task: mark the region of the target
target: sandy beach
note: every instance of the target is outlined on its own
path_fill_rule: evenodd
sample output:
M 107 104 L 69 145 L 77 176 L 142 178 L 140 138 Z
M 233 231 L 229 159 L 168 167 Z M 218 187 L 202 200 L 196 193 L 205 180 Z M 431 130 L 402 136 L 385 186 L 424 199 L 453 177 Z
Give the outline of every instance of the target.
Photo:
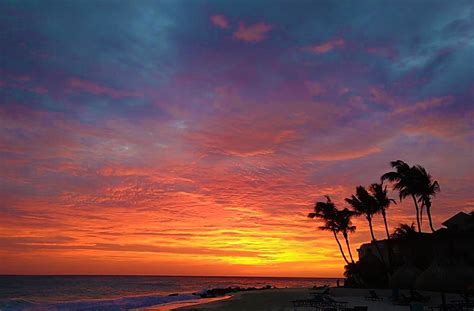
M 159 305 L 150 307 L 141 308 L 133 309 L 133 311 L 161 311 L 182 310 L 186 310 L 190 307 L 198 305 L 207 305 L 213 303 L 219 302 L 233 298 L 233 296 L 222 296 L 224 297 L 206 298 L 199 298 L 191 300 L 177 302 L 173 302 Z
M 276 289 L 236 293 L 230 298 L 225 297 L 216 301 L 212 301 L 200 299 L 190 302 L 171 304 L 143 309 L 149 311 L 182 310 L 190 311 L 223 310 L 236 311 L 255 310 L 278 311 L 295 311 L 292 300 L 306 299 L 310 299 L 314 290 L 307 288 L 286 288 L 282 289 Z M 343 302 L 347 302 L 347 307 L 363 306 L 367 306 L 369 311 L 386 310 L 410 310 L 410 306 L 396 306 L 392 304 L 389 298 L 391 295 L 391 290 L 384 290 L 376 289 L 377 294 L 384 299 L 381 301 L 369 301 L 364 298 L 368 293 L 369 289 L 331 288 L 330 293 L 335 300 Z M 439 306 L 441 302 L 441 298 L 438 293 L 430 292 L 420 292 L 426 296 L 430 296 L 430 302 L 424 306 Z M 461 299 L 458 295 L 449 294 L 447 300 Z M 314 310 L 314 308 L 304 307 L 299 307 L 295 310 Z M 402 291 L 400 292 L 408 295 L 408 291 Z

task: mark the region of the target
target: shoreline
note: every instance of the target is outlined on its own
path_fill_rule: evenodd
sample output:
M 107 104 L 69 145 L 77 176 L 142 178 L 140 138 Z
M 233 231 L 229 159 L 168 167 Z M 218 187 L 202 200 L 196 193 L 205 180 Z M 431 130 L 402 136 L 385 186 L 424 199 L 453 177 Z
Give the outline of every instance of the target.
M 294 288 L 275 288 L 263 290 L 247 291 L 239 291 L 225 296 L 212 298 L 201 298 L 189 301 L 173 302 L 139 309 L 135 309 L 135 311 L 170 311 L 174 310 L 178 311 L 211 310 L 215 310 L 225 308 L 229 305 L 231 305 L 236 301 L 246 300 L 250 297 L 252 302 L 254 297 L 270 296 L 272 297 L 276 294 L 283 294 L 285 297 L 289 295 L 294 298 L 295 294 L 298 299 L 303 299 L 310 291 L 314 291 L 314 289 L 310 287 L 298 287 Z M 261 309 L 258 306 L 257 309 Z
M 297 300 L 311 299 L 312 295 L 318 291 L 312 288 L 278 288 L 261 291 L 257 291 L 237 292 L 227 296 L 212 298 L 202 298 L 191 301 L 178 302 L 144 308 L 138 310 L 149 311 L 169 311 L 173 310 L 182 311 L 205 311 L 226 310 L 231 311 L 246 310 L 291 311 L 295 310 L 292 301 Z M 395 311 L 406 311 L 410 310 L 410 305 L 394 305 L 390 298 L 393 292 L 389 289 L 371 289 L 332 287 L 330 289 L 330 295 L 337 301 L 346 303 L 348 307 L 362 306 L 367 308 L 372 311 L 380 310 Z M 424 291 L 420 291 L 421 294 L 429 298 L 429 302 L 423 304 L 426 306 L 439 306 L 441 303 L 440 293 Z M 381 299 L 374 301 L 365 299 L 370 290 L 374 290 Z M 461 297 L 457 294 L 447 294 L 447 300 L 457 300 Z M 400 294 L 409 295 L 409 290 L 400 290 Z M 298 307 L 297 310 L 309 310 L 315 308 L 302 307 Z
M 337 278 L 297 278 L 285 277 L 281 278 L 271 277 L 260 278 L 256 277 L 229 278 L 215 277 L 181 277 L 177 279 L 173 277 L 153 277 L 149 280 L 133 276 L 103 276 L 53 276 L 5 276 L 0 278 L 0 282 L 5 284 L 22 283 L 24 288 L 18 289 L 12 288 L 1 294 L 7 296 L 0 301 L 0 309 L 60 309 L 67 310 L 89 308 L 120 308 L 132 310 L 142 310 L 148 308 L 162 308 L 173 309 L 181 307 L 190 307 L 194 305 L 216 302 L 244 291 L 265 291 L 272 287 L 279 286 L 279 288 L 320 286 L 324 284 L 335 285 Z M 35 291 L 39 282 L 46 284 L 45 289 L 40 295 Z M 119 288 L 113 286 L 118 282 L 126 285 Z M 102 283 L 109 286 L 97 286 Z M 94 282 L 88 282 L 91 278 Z M 76 284 L 73 288 L 70 284 Z
M 171 302 L 142 308 L 132 309 L 132 311 L 163 311 L 180 310 L 184 310 L 188 307 L 191 307 L 197 305 L 203 305 L 218 302 L 229 299 L 233 297 L 232 295 L 226 295 L 226 296 L 210 298 L 198 298 L 190 300 Z

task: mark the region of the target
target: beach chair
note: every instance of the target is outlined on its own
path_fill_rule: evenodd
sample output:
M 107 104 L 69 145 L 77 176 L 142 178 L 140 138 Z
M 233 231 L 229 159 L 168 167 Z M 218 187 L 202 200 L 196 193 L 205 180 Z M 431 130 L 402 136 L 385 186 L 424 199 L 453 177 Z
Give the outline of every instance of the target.
M 336 307 L 343 308 L 347 305 L 348 302 L 343 301 L 339 301 L 332 298 L 331 296 L 327 295 L 325 296 L 323 296 L 323 301 L 326 303 Z
M 378 296 L 376 292 L 374 290 L 370 290 L 368 296 L 365 296 L 365 300 L 372 301 L 382 301 L 383 299 L 383 298 Z
M 393 305 L 400 306 L 408 306 L 412 301 L 411 299 L 402 293 L 400 293 L 398 299 L 396 300 L 392 300 Z
M 397 302 L 400 298 L 400 292 L 398 288 L 393 288 L 392 290 L 392 294 L 389 299 L 393 302 Z
M 292 303 L 295 311 L 298 307 L 312 307 L 317 308 L 325 305 L 325 303 L 323 299 L 323 296 L 319 295 L 315 295 L 312 299 L 306 299 L 296 300 L 292 301 Z
M 474 310 L 474 304 L 459 303 L 455 303 L 449 302 L 444 308 L 442 304 L 441 305 L 429 307 L 429 310 L 434 311 L 445 311 L 443 310 L 452 311 L 470 311 Z
M 334 300 L 331 296 L 327 295 L 317 294 L 312 294 L 314 295 L 312 299 L 308 299 L 296 300 L 292 301 L 293 306 L 295 311 L 299 307 L 305 307 L 305 308 L 309 307 L 316 308 L 317 311 L 333 311 L 346 310 L 347 302 Z
M 474 302 L 470 301 L 461 301 L 453 302 L 451 301 L 448 305 L 448 309 L 453 310 L 459 310 L 466 311 L 464 310 L 470 311 L 474 310 Z
M 311 294 L 315 294 L 328 295 L 330 290 L 330 287 L 326 285 L 326 286 L 319 287 L 317 288 L 313 288 L 313 290 L 311 290 Z
M 368 310 L 368 306 L 358 306 L 354 307 L 322 307 L 315 309 L 318 311 L 357 311 L 366 311 Z
M 414 290 L 413 290 L 411 291 L 410 292 L 410 297 L 411 301 L 416 302 L 420 302 L 424 303 L 430 301 L 431 297 L 427 296 L 424 296 L 418 292 Z

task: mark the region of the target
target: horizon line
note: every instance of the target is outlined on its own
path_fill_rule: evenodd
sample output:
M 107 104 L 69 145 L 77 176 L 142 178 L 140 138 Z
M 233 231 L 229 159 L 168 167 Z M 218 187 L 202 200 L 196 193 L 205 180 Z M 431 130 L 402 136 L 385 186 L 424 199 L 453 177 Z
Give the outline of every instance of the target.
M 204 277 L 227 278 L 298 278 L 305 279 L 303 278 L 310 279 L 341 279 L 344 277 L 315 277 L 307 276 L 309 277 L 299 276 L 246 276 L 224 275 L 164 275 L 142 274 L 6 274 L 0 273 L 0 277 L 11 276 L 36 276 L 40 277 L 45 276 L 88 276 L 88 277 L 97 276 L 112 277 L 110 276 L 125 277 Z

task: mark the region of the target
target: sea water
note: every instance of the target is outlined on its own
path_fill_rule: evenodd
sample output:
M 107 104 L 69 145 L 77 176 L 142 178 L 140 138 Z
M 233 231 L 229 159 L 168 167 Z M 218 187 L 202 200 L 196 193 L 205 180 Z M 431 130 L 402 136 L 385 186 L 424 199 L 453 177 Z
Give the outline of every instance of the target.
M 144 307 L 177 301 L 183 301 L 197 298 L 193 293 L 199 292 L 213 288 L 239 287 L 243 288 L 254 287 L 262 287 L 269 285 L 279 288 L 290 287 L 308 287 L 324 285 L 336 285 L 337 279 L 330 278 L 297 278 L 275 277 L 208 277 L 186 276 L 0 276 L 0 310 L 124 310 Z

